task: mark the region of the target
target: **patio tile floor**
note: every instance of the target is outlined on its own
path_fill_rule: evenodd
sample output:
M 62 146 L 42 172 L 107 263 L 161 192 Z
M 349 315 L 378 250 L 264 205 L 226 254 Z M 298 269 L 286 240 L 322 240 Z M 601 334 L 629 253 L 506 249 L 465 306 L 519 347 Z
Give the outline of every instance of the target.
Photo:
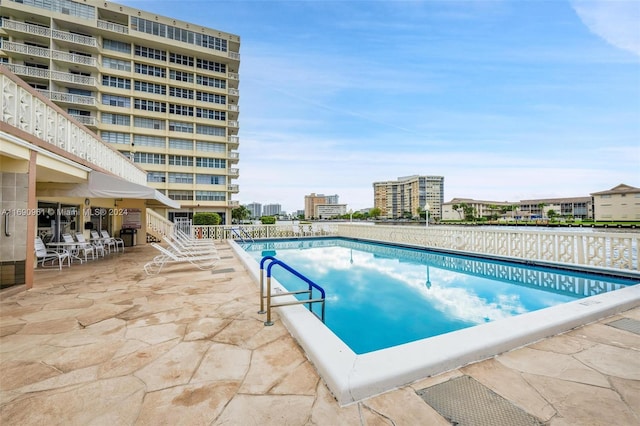
M 450 425 L 449 421 L 422 400 L 417 391 L 460 376 L 469 376 L 547 425 L 640 425 L 640 334 L 606 325 L 622 318 L 640 320 L 640 307 L 548 339 L 340 408 L 302 351 L 275 314 L 275 326 L 265 328 L 263 316 L 258 314 L 259 288 L 224 241 L 217 244 L 221 259 L 214 273 L 176 264 L 157 276 L 147 277 L 141 267 L 157 253 L 151 246 L 128 247 L 126 251 L 70 268 L 35 270 L 35 284 L 32 290 L 2 297 L 0 301 L 0 424 L 8 425 Z

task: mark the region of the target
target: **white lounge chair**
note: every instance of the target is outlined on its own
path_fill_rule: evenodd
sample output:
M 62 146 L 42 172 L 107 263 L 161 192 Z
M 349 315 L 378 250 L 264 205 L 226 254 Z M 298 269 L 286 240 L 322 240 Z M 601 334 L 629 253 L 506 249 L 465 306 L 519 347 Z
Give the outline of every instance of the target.
M 65 260 L 67 261 L 69 268 L 71 265 L 71 261 L 69 253 L 66 249 L 55 250 L 47 248 L 44 243 L 40 237 L 35 237 L 35 254 L 37 258 L 36 266 L 39 262 L 42 267 L 46 267 L 45 263 L 50 261 L 52 267 L 55 261 L 57 261 L 60 271 Z
M 91 254 L 91 258 L 95 260 L 95 251 L 92 245 L 88 243 L 80 243 L 75 240 L 70 234 L 62 234 L 63 238 L 66 243 L 77 243 L 70 246 L 71 253 L 69 254 L 79 259 L 81 258 L 79 256 L 82 252 L 84 256 L 84 261 L 87 262 L 88 260 L 88 254 Z
M 105 247 L 101 240 L 95 240 L 90 242 L 85 239 L 83 234 L 79 232 L 75 234 L 76 239 L 80 244 L 92 246 L 94 250 L 96 255 L 101 255 L 103 258 L 105 255 Z
M 210 253 L 198 255 L 177 252 L 172 249 L 167 249 L 156 243 L 151 243 L 152 246 L 162 253 L 154 257 L 151 261 L 144 265 L 144 269 L 147 275 L 158 275 L 166 264 L 185 263 L 189 263 L 202 270 L 213 269 L 220 258 L 214 253 Z
M 105 238 L 100 235 L 97 230 L 92 230 L 90 231 L 91 235 L 91 243 L 95 245 L 95 242 L 99 241 L 104 247 L 110 255 L 112 248 L 114 252 L 116 249 L 116 243 L 110 239 Z
M 115 244 L 115 248 L 117 252 L 118 251 L 118 247 L 121 247 L 123 252 L 124 252 L 124 248 L 125 246 L 124 241 L 122 238 L 114 237 L 110 236 L 107 230 L 101 230 L 101 234 L 103 238 L 107 239 Z

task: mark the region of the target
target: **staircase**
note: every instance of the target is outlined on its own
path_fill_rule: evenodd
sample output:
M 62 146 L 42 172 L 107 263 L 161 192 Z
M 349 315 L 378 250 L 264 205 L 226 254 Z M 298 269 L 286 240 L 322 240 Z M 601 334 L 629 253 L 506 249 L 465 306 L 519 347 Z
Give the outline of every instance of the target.
M 166 235 L 172 234 L 175 226 L 172 222 L 168 220 L 163 216 L 154 211 L 153 209 L 147 208 L 146 211 L 146 223 L 147 241 L 150 237 L 157 241 L 162 241 Z

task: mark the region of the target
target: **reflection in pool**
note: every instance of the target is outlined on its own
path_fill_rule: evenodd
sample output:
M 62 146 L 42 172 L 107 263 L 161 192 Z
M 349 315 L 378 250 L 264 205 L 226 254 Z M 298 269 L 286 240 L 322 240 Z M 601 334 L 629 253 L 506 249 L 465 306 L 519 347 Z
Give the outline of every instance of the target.
M 326 325 L 358 355 L 540 309 L 636 284 L 631 280 L 598 275 L 469 257 L 437 252 L 336 238 L 327 239 L 267 241 L 246 244 L 242 247 L 258 262 L 265 255 L 275 256 L 323 287 L 327 293 Z M 290 291 L 306 287 L 303 282 L 278 268 L 274 268 L 273 276 Z

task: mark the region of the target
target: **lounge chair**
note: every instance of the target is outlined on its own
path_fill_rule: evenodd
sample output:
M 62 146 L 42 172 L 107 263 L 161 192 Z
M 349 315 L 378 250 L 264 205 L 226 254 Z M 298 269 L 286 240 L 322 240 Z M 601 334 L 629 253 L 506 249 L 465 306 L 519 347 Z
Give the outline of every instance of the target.
M 116 245 L 115 241 L 102 237 L 96 230 L 92 230 L 90 231 L 91 235 L 91 243 L 96 243 L 94 242 L 99 241 L 104 247 L 108 252 L 110 254 L 112 250 L 116 251 Z
M 69 253 L 66 249 L 55 250 L 47 248 L 44 243 L 40 237 L 35 237 L 35 254 L 37 258 L 36 265 L 40 263 L 42 267 L 46 267 L 45 262 L 51 261 L 51 266 L 53 266 L 55 260 L 57 261 L 60 271 L 65 260 L 68 262 L 68 266 L 71 267 L 71 261 Z
M 202 270 L 213 269 L 219 260 L 219 256 L 214 253 L 209 253 L 197 255 L 188 253 L 177 252 L 173 249 L 167 249 L 156 243 L 151 243 L 152 246 L 162 253 L 156 256 L 149 262 L 144 265 L 144 269 L 147 275 L 158 275 L 166 264 L 185 263 L 189 263 Z
M 97 240 L 90 242 L 85 239 L 83 234 L 78 232 L 75 235 L 77 241 L 84 246 L 85 245 L 91 246 L 94 250 L 96 255 L 101 255 L 103 258 L 105 255 L 105 248 L 101 240 Z
M 213 244 L 195 244 L 190 242 L 186 243 L 180 240 L 175 237 L 170 235 L 165 235 L 164 242 L 172 248 L 175 252 L 179 253 L 196 255 L 214 253 L 212 254 L 216 254 L 217 250 Z
M 66 243 L 77 243 L 70 246 L 71 253 L 70 254 L 75 257 L 79 259 L 81 258 L 79 256 L 82 252 L 84 256 L 84 261 L 87 262 L 88 260 L 88 254 L 91 254 L 91 258 L 95 260 L 95 251 L 92 245 L 88 243 L 80 243 L 75 240 L 70 234 L 62 234 L 63 238 Z
M 101 234 L 103 238 L 107 239 L 112 242 L 115 243 L 115 247 L 116 251 L 118 251 L 118 247 L 121 247 L 123 252 L 124 252 L 124 248 L 125 246 L 124 241 L 122 238 L 114 237 L 110 236 L 107 230 L 101 230 Z

